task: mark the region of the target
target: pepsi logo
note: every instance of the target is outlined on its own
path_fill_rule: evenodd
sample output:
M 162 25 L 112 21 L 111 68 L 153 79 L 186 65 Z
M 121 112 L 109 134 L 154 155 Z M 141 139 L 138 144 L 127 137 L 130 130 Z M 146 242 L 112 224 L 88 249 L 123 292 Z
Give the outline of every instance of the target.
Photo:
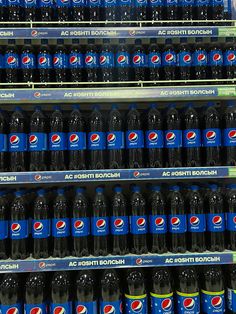
M 143 307 L 143 305 L 141 301 L 140 300 L 136 300 L 132 302 L 131 305 L 131 310 L 135 313 L 140 313 L 142 311 Z
M 233 219 L 234 224 L 236 224 L 236 216 L 234 216 Z
M 112 305 L 106 305 L 103 309 L 103 313 L 106 314 L 115 314 L 116 312 L 115 307 Z
M 188 310 L 192 310 L 195 306 L 195 300 L 192 298 L 186 298 L 185 300 L 184 298 L 183 304 L 185 309 Z
M 100 65 L 101 65 L 105 64 L 107 61 L 107 57 L 103 55 L 102 56 L 101 55 L 99 59 Z
M 109 133 L 107 136 L 107 141 L 109 144 L 113 144 L 116 140 L 116 135 L 113 133 Z
M 128 136 L 128 140 L 132 143 L 134 143 L 138 141 L 138 134 L 135 132 L 131 132 Z
M 190 54 L 185 54 L 183 58 L 183 61 L 186 63 L 190 63 L 191 62 L 191 58 L 192 59 Z
M 77 56 L 71 56 L 69 60 L 69 62 L 71 65 L 75 65 L 78 61 L 78 60 Z
M 198 226 L 200 222 L 200 219 L 199 218 L 195 216 L 191 216 L 190 219 L 190 224 L 193 226 Z
M 100 139 L 100 138 L 99 134 L 94 133 L 94 135 L 93 133 L 90 137 L 91 144 L 92 143 L 94 144 L 99 143 Z
M 171 220 L 171 225 L 175 227 L 179 226 L 180 224 L 180 219 L 177 217 L 172 217 Z
M 79 314 L 87 314 L 88 312 L 87 308 L 85 307 L 87 306 L 82 305 L 78 305 L 76 309 L 76 313 Z
M 126 63 L 126 56 L 125 55 L 121 55 L 119 56 L 118 57 L 117 61 L 119 65 L 120 63 L 121 65 L 125 63 Z
M 34 38 L 35 37 L 38 35 L 38 31 L 36 30 L 32 30 L 31 34 Z
M 235 140 L 236 138 L 236 130 L 232 130 L 228 133 L 228 137 L 232 140 Z
M 132 37 L 133 36 L 136 34 L 136 31 L 134 30 L 130 30 L 129 33 Z M 123 3 L 127 3 L 130 1 L 128 0 L 123 0 Z
M 91 65 L 94 61 L 94 57 L 89 55 L 87 57 L 86 55 L 85 62 L 87 65 Z
M 165 311 L 170 311 L 172 308 L 172 300 L 169 298 L 167 298 L 163 300 L 161 304 L 162 309 Z
M 39 98 L 41 95 L 41 93 L 39 92 L 35 92 L 34 95 L 34 97 Z
M 11 65 L 15 65 L 17 61 L 15 57 L 13 56 L 9 56 L 7 59 L 7 64 Z
M 35 222 L 33 228 L 34 226 L 34 231 L 39 232 L 43 230 L 43 224 L 40 222 Z
M 216 132 L 214 131 L 208 131 L 206 134 L 207 141 L 208 140 L 215 140 L 216 138 Z
M 227 60 L 230 62 L 234 62 L 236 59 L 236 55 L 234 53 L 230 53 L 229 55 L 228 53 Z
M 103 219 L 99 219 L 98 221 L 97 219 L 96 225 L 98 229 L 105 229 L 106 225 L 106 221 Z
M 215 53 L 213 56 L 213 61 L 216 62 L 220 61 L 222 58 L 221 54 Z
M 61 142 L 61 138 L 60 135 L 56 134 L 54 134 L 51 136 L 51 140 L 52 144 L 59 144 Z
M 123 219 L 117 218 L 116 220 L 115 218 L 114 225 L 117 229 L 118 227 L 118 229 L 123 227 L 124 226 L 124 222 Z
M 60 59 L 58 57 L 54 57 L 53 59 L 53 63 L 54 65 L 58 65 L 60 63 Z
M 79 136 L 76 134 L 71 134 L 69 138 L 70 143 L 73 144 L 77 144 L 79 141 Z
M 176 137 L 175 133 L 171 132 L 168 132 L 166 135 L 166 140 L 169 142 L 173 142 L 176 138 Z
M 174 55 L 172 53 L 168 53 L 167 55 L 166 53 L 165 60 L 168 64 L 169 63 L 173 61 L 174 61 Z
M 43 56 L 44 57 L 40 57 L 38 61 L 39 64 L 42 65 L 46 65 L 47 61 L 47 58 Z
M 36 181 L 40 181 L 42 178 L 42 176 L 40 175 L 35 175 L 35 177 L 34 177 Z
M 78 220 L 74 222 L 74 228 L 77 230 L 82 230 L 84 227 L 84 222 L 80 220 Z
M 141 228 L 145 226 L 146 225 L 146 221 L 145 218 L 138 218 L 137 223 L 136 221 L 137 226 Z
M 195 140 L 197 136 L 195 132 L 194 131 L 190 131 L 188 132 L 187 132 L 186 136 L 187 140 L 191 142 Z
M 66 309 L 65 308 L 61 306 L 57 306 L 53 311 L 53 314 L 66 314 Z
M 165 223 L 164 219 L 161 217 L 159 217 L 155 219 L 155 225 L 158 227 L 163 227 Z
M 157 55 L 153 55 L 151 58 L 151 63 L 156 64 L 160 63 L 160 57 Z
M 220 309 L 223 305 L 223 300 L 221 296 L 216 296 L 212 298 L 211 302 L 212 306 L 216 309 Z
M 27 65 L 29 65 L 31 62 L 31 58 L 28 56 L 26 56 L 22 58 L 22 64 Z
M 61 2 L 65 4 L 69 2 L 69 0 L 61 0 Z
M 28 4 L 32 4 L 36 1 L 34 0 L 25 0 L 25 3 Z
M 199 55 L 198 53 L 197 60 L 200 62 L 202 62 L 206 60 L 206 55 L 201 53 Z
M 65 230 L 66 226 L 66 222 L 64 221 L 58 221 L 56 224 L 56 229 L 60 231 L 61 231 Z
M 212 218 L 212 222 L 213 224 L 218 226 L 222 224 L 222 217 L 220 216 L 215 216 Z
M 141 56 L 137 55 L 136 54 L 133 58 L 133 63 L 135 64 L 139 64 L 141 61 Z
M 155 143 L 158 141 L 158 134 L 155 132 L 151 132 L 150 134 L 149 132 L 148 138 L 150 142 Z
M 46 263 L 44 262 L 40 262 L 39 264 L 39 268 L 42 269 L 44 269 L 46 267 Z
M 143 264 L 142 263 L 142 259 L 141 258 L 137 258 L 136 260 L 136 264 L 139 265 Z
M 133 177 L 137 177 L 136 178 L 140 176 L 140 172 L 139 171 L 135 171 L 133 175 L 135 176 Z
M 10 138 L 10 144 L 13 146 L 18 145 L 20 141 L 20 138 L 16 135 L 12 135 Z
M 35 135 L 30 135 L 29 139 L 29 143 L 32 145 L 37 144 L 38 140 L 38 137 Z
M 18 233 L 21 229 L 21 225 L 18 223 L 12 223 L 11 228 L 12 232 L 14 233 Z
M 42 309 L 38 307 L 35 307 L 30 310 L 30 314 L 42 314 Z
M 6 312 L 6 314 L 18 314 L 19 312 L 19 310 L 15 307 L 11 307 L 13 308 L 9 308 Z

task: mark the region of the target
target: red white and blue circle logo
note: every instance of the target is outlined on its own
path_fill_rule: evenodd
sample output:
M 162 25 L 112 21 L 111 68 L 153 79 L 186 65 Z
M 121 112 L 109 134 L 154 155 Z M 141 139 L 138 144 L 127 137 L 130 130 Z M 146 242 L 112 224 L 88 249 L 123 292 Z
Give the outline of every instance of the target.
M 104 65 L 107 61 L 108 58 L 104 55 L 102 55 L 102 57 L 101 55 L 99 59 L 100 65 Z
M 53 59 L 53 63 L 54 65 L 58 65 L 60 62 L 60 58 L 58 57 L 54 57 Z
M 70 143 L 73 144 L 77 144 L 79 141 L 79 136 L 76 134 L 71 134 L 69 138 Z
M 107 141 L 109 144 L 113 144 L 116 140 L 116 135 L 113 133 L 109 133 L 107 136 Z
M 143 303 L 139 300 L 136 300 L 132 302 L 131 305 L 131 310 L 135 313 L 140 313 L 142 311 L 143 307 Z
M 172 53 L 168 53 L 167 55 L 166 53 L 165 60 L 167 63 L 172 63 L 170 62 L 174 61 L 174 55 Z
M 143 227 L 146 225 L 146 221 L 145 218 L 138 218 L 136 223 L 138 227 L 142 228 Z
M 221 54 L 217 53 L 216 52 L 213 56 L 213 60 L 214 62 L 218 62 L 221 61 L 222 57 Z
M 197 135 L 196 134 L 194 131 L 189 131 L 188 133 L 187 131 L 186 137 L 188 141 L 193 142 L 195 140 L 196 140 Z
M 115 219 L 114 224 L 115 227 L 119 229 L 123 227 L 124 225 L 124 220 L 120 218 L 116 218 L 118 219 Z
M 176 137 L 175 133 L 170 131 L 170 133 L 169 131 L 166 135 L 166 138 L 167 142 L 173 142 L 176 138 Z
M 213 297 L 211 301 L 211 305 L 216 309 L 220 309 L 223 305 L 223 300 L 221 296 L 216 296 L 214 297 Z
M 206 59 L 206 55 L 201 53 L 199 54 L 198 54 L 197 58 L 198 62 L 204 62 Z
M 87 65 L 91 65 L 94 61 L 94 57 L 90 55 L 88 55 L 87 57 L 86 55 L 85 62 Z
M 66 314 L 66 309 L 65 308 L 61 306 L 58 306 L 54 309 L 53 314 Z
M 71 65 L 75 65 L 78 61 L 78 60 L 77 56 L 71 56 L 69 60 L 69 62 Z
M 105 229 L 106 225 L 106 221 L 103 219 L 99 219 L 98 221 L 97 219 L 96 225 L 98 229 Z
M 200 222 L 200 219 L 196 216 L 191 216 L 190 219 L 190 224 L 193 226 L 198 226 Z
M 220 226 L 222 223 L 222 217 L 220 216 L 214 216 L 212 219 L 212 223 L 217 226 Z
M 83 305 L 78 305 L 76 309 L 76 313 L 79 314 L 87 314 L 88 312 L 87 307 Z
M 28 56 L 24 56 L 22 59 L 22 64 L 27 65 L 29 65 L 31 62 L 31 58 Z
M 132 143 L 134 143 L 138 141 L 138 134 L 135 132 L 131 132 L 128 137 L 128 140 Z
M 234 62 L 236 59 L 236 55 L 234 53 L 230 53 L 229 55 L 228 53 L 227 60 L 230 62 Z
M 136 64 L 140 64 L 141 60 L 141 56 L 139 55 L 135 55 L 133 58 L 133 63 Z
M 190 54 L 185 54 L 183 58 L 183 61 L 186 63 L 190 63 L 191 62 L 191 58 L 192 59 Z
M 20 141 L 20 138 L 16 135 L 12 135 L 10 138 L 10 144 L 13 146 L 18 145 Z
M 171 225 L 175 227 L 178 227 L 180 224 L 180 219 L 177 217 L 172 217 L 171 220 Z
M 33 228 L 34 226 L 34 231 L 37 232 L 39 232 L 43 230 L 43 226 L 42 222 L 35 222 Z
M 127 63 L 126 62 L 126 56 L 125 55 L 121 55 L 119 56 L 118 57 L 117 62 L 122 65 L 123 64 Z
M 30 314 L 42 314 L 42 309 L 38 307 L 35 307 L 30 310 Z
M 29 142 L 32 146 L 33 145 L 37 144 L 38 140 L 38 137 L 35 135 L 30 135 L 29 140 Z
M 77 230 L 82 230 L 84 227 L 84 222 L 81 220 L 76 220 L 74 223 L 74 228 Z
M 234 216 L 233 219 L 233 223 L 236 224 L 236 216 Z
M 215 140 L 216 138 L 216 132 L 214 131 L 208 131 L 206 134 L 207 141 L 208 140 Z
M 13 56 L 9 56 L 7 59 L 7 64 L 11 65 L 15 65 L 17 61 L 15 57 Z
M 195 306 L 195 300 L 192 298 L 186 298 L 185 300 L 184 298 L 183 304 L 185 309 L 188 310 L 193 310 L 193 309 Z
M 158 133 L 156 132 L 151 132 L 150 134 L 149 132 L 148 138 L 150 142 L 155 143 L 158 141 Z
M 94 135 L 93 133 L 90 137 L 90 140 L 92 144 L 96 144 L 99 143 L 100 139 L 100 138 L 99 134 L 94 133 Z
M 161 306 L 163 311 L 170 311 L 172 308 L 172 300 L 169 298 L 167 298 L 163 300 L 161 304 Z
M 56 224 L 56 229 L 60 231 L 61 231 L 65 230 L 66 226 L 66 222 L 64 221 L 58 221 Z
M 165 220 L 161 217 L 159 217 L 155 219 L 155 225 L 158 227 L 163 227 L 165 223 Z
M 61 142 L 61 138 L 59 134 L 53 134 L 51 137 L 51 142 L 54 144 L 59 144 Z
M 154 64 L 159 64 L 160 62 L 160 57 L 157 55 L 153 55 L 151 58 L 151 63 Z
M 19 310 L 15 307 L 11 307 L 13 308 L 8 309 L 6 313 L 7 314 L 19 314 Z
M 47 58 L 43 56 L 44 57 L 40 57 L 38 62 L 39 62 L 40 65 L 45 65 L 47 62 Z
M 236 130 L 231 130 L 230 132 L 229 130 L 228 137 L 232 140 L 236 140 Z
M 105 305 L 103 309 L 103 314 L 115 314 L 116 312 L 115 307 L 112 305 Z
M 11 228 L 12 232 L 15 233 L 16 233 L 20 232 L 21 228 L 21 225 L 18 223 L 12 223 Z

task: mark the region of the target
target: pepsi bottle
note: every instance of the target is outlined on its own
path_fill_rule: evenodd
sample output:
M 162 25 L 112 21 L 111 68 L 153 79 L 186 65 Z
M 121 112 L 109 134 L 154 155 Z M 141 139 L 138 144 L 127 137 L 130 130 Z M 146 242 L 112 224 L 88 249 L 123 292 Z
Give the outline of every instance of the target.
M 150 237 L 150 251 L 153 253 L 162 254 L 167 252 L 167 224 L 166 205 L 164 197 L 161 191 L 160 186 L 155 185 L 151 187 L 152 191 L 149 201 L 149 223 L 150 229 L 149 227 Z
M 225 247 L 225 240 L 224 236 L 225 228 L 225 221 L 224 204 L 222 195 L 219 190 L 217 185 L 209 185 L 210 190 L 207 196 L 206 205 L 208 210 L 206 218 L 207 226 L 208 249 L 213 252 L 217 251 L 220 252 L 224 251 Z
M 178 111 L 176 108 L 175 104 L 170 104 L 166 116 L 166 123 L 165 140 L 165 144 L 167 155 L 167 167 L 181 167 L 182 165 L 182 140 L 181 119 Z
M 148 53 L 148 67 L 149 71 L 148 80 L 152 81 L 156 81 L 153 83 L 155 84 L 160 80 L 161 76 L 161 69 L 162 65 L 161 60 L 161 53 L 160 49 L 157 45 L 157 40 L 152 38 L 150 41 L 150 45 Z
M 84 57 L 85 63 L 86 81 L 87 82 L 97 82 L 99 81 L 98 76 L 99 58 L 97 51 L 97 48 L 96 48 L 94 39 L 88 39 L 88 44 Z
M 147 56 L 145 51 L 142 45 L 142 43 L 141 39 L 136 39 L 132 55 L 132 59 L 133 75 L 133 80 L 136 81 L 145 81 L 147 64 Z
M 25 304 L 24 306 L 25 314 L 29 314 L 36 313 L 46 314 L 47 313 L 46 308 L 46 298 L 47 296 L 45 292 L 46 288 L 46 277 L 44 273 L 30 273 L 27 278 L 26 280 L 25 287 Z
M 188 214 L 187 218 L 188 228 L 188 236 L 189 250 L 193 252 L 204 252 L 206 249 L 205 241 L 206 221 L 204 209 L 204 201 L 199 191 L 199 187 L 195 185 L 190 186 L 190 191 L 188 195 Z
M 69 274 L 65 272 L 55 272 L 52 279 L 51 288 L 51 296 L 50 313 L 61 313 L 72 314 L 72 303 L 70 297 L 70 285 L 71 283 L 69 278 Z
M 2 190 L 0 190 L 0 258 L 3 260 L 7 259 L 9 252 L 9 248 L 8 250 L 9 244 L 8 239 L 9 237 L 8 224 L 9 211 L 10 209 L 9 204 L 7 198 L 6 191 Z
M 56 6 L 57 10 L 56 15 L 58 21 L 61 22 L 69 21 L 70 18 L 71 2 L 70 0 L 56 0 Z
M 22 17 L 22 10 L 21 1 L 19 0 L 7 0 L 8 16 L 8 21 L 11 22 L 20 22 Z M 16 27 L 20 25 L 18 24 L 12 24 L 12 27 Z
M 236 269 L 235 265 L 227 265 L 227 267 L 229 267 L 227 275 L 227 293 L 226 291 L 227 299 L 227 307 L 228 311 L 227 313 L 231 314 L 235 314 L 236 312 Z
M 122 26 L 128 26 L 131 24 L 129 23 L 132 19 L 132 1 L 130 0 L 118 0 L 118 6 L 119 16 L 119 20 L 122 21 Z
M 35 0 L 24 0 L 23 7 L 23 20 L 29 22 L 35 21 L 36 19 L 37 1 Z
M 163 75 L 166 81 L 171 80 L 175 80 L 176 76 L 176 75 L 177 55 L 172 44 L 172 40 L 170 39 L 166 39 L 164 49 L 163 47 L 162 56 Z M 167 14 L 168 18 L 170 17 Z
M 84 188 L 77 187 L 76 192 L 75 198 L 73 204 L 73 209 L 71 223 L 71 233 L 73 240 L 73 254 L 78 257 L 87 256 L 89 255 L 89 246 L 90 224 L 90 220 L 88 210 L 88 201 L 85 195 L 85 191 Z
M 181 14 L 180 12 L 181 20 L 184 21 L 190 21 L 194 20 L 194 12 L 196 9 L 195 5 L 195 1 L 193 0 L 181 0 L 180 3 Z M 190 25 L 193 23 L 191 22 L 187 23 L 183 24 L 185 25 Z
M 65 129 L 65 119 L 62 112 L 61 113 L 61 108 L 58 106 L 54 106 L 53 111 L 50 118 L 50 127 L 49 140 L 50 162 L 50 170 L 53 171 L 57 171 L 64 170 L 66 169 L 65 162 L 65 151 L 67 147 Z
M 49 82 L 51 82 L 52 67 L 52 58 L 49 47 L 48 46 L 48 40 L 46 39 L 42 39 L 41 41 L 41 45 L 40 45 L 37 57 L 38 75 L 39 82 L 44 84 L 42 84 L 43 87 L 47 85 L 48 85 Z
M 68 140 L 69 160 L 69 169 L 74 170 L 81 170 L 86 169 L 86 146 L 87 148 L 86 142 L 85 121 L 84 117 L 81 112 L 80 109 L 79 105 L 74 105 L 73 110 L 70 115 L 68 124 L 69 126 Z
M 217 42 L 217 38 L 211 38 L 211 44 L 209 53 L 208 58 L 210 69 L 210 77 L 213 79 L 222 79 L 223 77 L 223 53 L 220 47 Z
M 8 2 L 7 0 L 3 0 L 1 3 L 0 10 L 0 22 L 3 22 L 8 20 L 8 10 L 7 6 Z
M 151 168 L 158 168 L 163 167 L 163 150 L 164 144 L 163 125 L 162 116 L 160 112 L 157 108 L 156 104 L 151 104 L 149 110 L 147 114 L 147 129 L 145 133 L 145 144 L 147 152 L 148 160 L 148 167 Z
M 68 61 L 68 56 L 66 50 L 66 49 L 64 46 L 64 40 L 62 39 L 57 39 L 57 46 L 54 53 L 53 58 L 53 63 L 54 73 L 53 77 L 54 77 L 56 82 L 60 83 L 67 82 Z M 62 86 L 62 84 L 59 84 L 59 86 Z
M 227 235 L 227 239 L 226 244 L 227 242 L 227 248 L 232 251 L 236 251 L 236 185 L 231 183 L 228 187 L 228 191 L 225 196 L 226 214 L 226 225 Z
M 119 20 L 115 17 L 117 16 L 116 11 L 118 14 L 117 6 L 118 8 L 118 0 L 105 0 L 104 3 L 103 20 L 108 21 L 114 21 Z M 113 24 L 112 22 L 111 24 Z
M 109 237 L 108 239 L 109 231 L 109 219 L 108 214 L 107 201 L 104 194 L 104 188 L 100 187 L 97 187 L 95 197 L 92 205 L 93 211 L 91 221 L 91 232 L 93 237 L 92 244 L 92 252 L 94 256 L 107 256 L 109 251 Z
M 51 228 L 51 224 L 49 208 L 49 203 L 46 197 L 44 188 L 37 191 L 37 196 L 35 200 L 33 205 L 32 228 L 31 232 L 33 241 L 33 257 L 37 259 L 42 258 L 48 258 L 50 253 L 50 244 Z
M 33 82 L 35 81 L 35 77 L 36 61 L 35 55 L 31 45 L 31 40 L 29 39 L 25 39 L 24 41 L 24 45 L 21 52 L 20 59 L 20 66 L 22 74 L 22 78 L 23 82 Z
M 148 251 L 147 247 L 147 243 L 148 223 L 146 213 L 146 202 L 141 192 L 141 188 L 140 187 L 136 185 L 132 185 L 131 188 L 131 196 L 130 203 L 131 211 L 130 222 L 131 244 L 131 249 L 132 253 L 140 255 L 141 254 L 146 254 Z
M 226 37 L 226 43 L 224 47 L 223 54 L 223 59 L 224 73 L 224 77 L 227 79 L 232 79 L 236 77 L 236 46 L 235 41 L 232 37 L 228 37 L 227 39 Z
M 47 158 L 48 140 L 47 136 L 48 128 L 48 121 L 46 117 L 39 106 L 37 106 L 31 116 L 30 123 L 29 143 L 30 167 L 30 171 L 46 171 L 47 169 Z
M 137 105 L 133 104 L 129 106 L 129 111 L 127 116 L 126 137 L 126 145 L 128 161 L 128 168 L 142 168 L 143 166 L 143 158 L 144 138 L 144 134 L 142 126 L 141 116 L 139 111 L 137 109 Z
M 110 41 L 109 39 L 103 39 L 103 43 L 100 54 L 99 59 L 99 70 L 101 77 L 101 81 L 104 82 L 111 82 L 115 79 L 113 79 L 114 67 L 114 53 L 111 46 Z
M 148 11 L 149 19 L 152 21 L 160 21 L 164 20 L 165 4 L 162 0 L 149 0 L 149 6 Z
M 128 49 L 125 43 L 125 39 L 119 39 L 119 42 L 117 50 L 115 57 L 116 75 L 116 80 L 121 82 L 128 81 L 129 81 L 130 77 L 130 71 L 131 57 Z
M 101 14 L 100 10 L 101 6 L 101 0 L 87 0 L 87 17 L 88 21 L 94 22 L 102 20 L 101 19 Z M 93 25 L 95 25 L 94 23 Z
M 196 19 L 199 20 L 205 21 L 208 20 L 209 16 L 208 18 L 208 9 L 210 2 L 210 0 L 196 0 Z M 205 24 L 204 24 L 202 25 L 207 25 Z
M 11 205 L 10 210 L 10 228 L 11 250 L 11 257 L 13 260 L 20 259 L 25 259 L 29 256 L 28 247 L 28 235 L 29 237 L 28 223 L 27 206 L 25 196 L 25 191 L 21 190 L 15 192 L 15 197 Z
M 27 142 L 27 122 L 26 117 L 21 108 L 20 107 L 16 107 L 12 114 L 10 118 L 9 129 L 10 132 L 8 136 L 9 147 L 10 157 L 10 168 L 12 172 L 25 171 L 26 169 L 26 156 L 28 147 Z
M 65 193 L 64 189 L 59 188 L 57 191 L 57 195 L 53 203 L 53 212 L 52 225 L 53 255 L 54 257 L 58 257 L 62 258 L 69 255 L 69 246 L 70 226 L 70 222 L 68 217 L 69 215 L 68 210 L 68 206 L 67 201 L 65 197 Z
M 210 102 L 209 102 L 206 109 L 204 113 L 203 120 L 204 127 L 203 132 L 203 143 L 204 151 L 203 151 L 205 158 L 205 163 L 203 163 L 207 166 L 219 166 L 221 163 L 221 140 L 220 119 L 220 115 L 217 109 L 216 108 L 214 103 Z
M 201 164 L 201 145 L 202 147 L 200 124 L 200 119 L 198 113 L 193 107 L 192 103 L 189 103 L 184 113 L 183 122 L 184 122 L 183 141 L 184 152 L 185 160 L 185 165 L 188 167 L 199 167 Z
M 17 83 L 18 81 L 18 74 L 20 66 L 20 60 L 16 45 L 16 41 L 13 39 L 9 39 L 8 41 L 8 45 L 5 51 L 4 58 L 5 78 L 6 83 Z M 9 11 L 10 13 L 10 8 L 12 7 L 9 7 Z
M 53 11 L 54 4 L 53 0 L 39 0 L 38 3 L 38 17 L 40 21 L 47 22 L 52 21 L 54 16 Z
M 7 171 L 8 167 L 8 134 L 7 136 L 8 130 L 8 122 L 7 117 L 4 111 L 0 109 L 0 171 L 2 172 Z
M 147 13 L 148 1 L 146 0 L 134 0 L 134 20 L 137 21 L 146 21 L 147 19 Z
M 90 117 L 89 124 L 88 143 L 88 147 L 90 155 L 90 169 L 104 169 L 105 167 L 105 152 L 106 146 L 105 123 L 103 114 L 100 111 L 100 107 L 98 106 L 94 106 L 93 110 Z
M 193 50 L 192 59 L 193 60 L 192 63 L 194 68 L 194 72 L 195 74 L 194 78 L 198 80 L 206 80 L 207 78 L 207 71 L 208 59 L 208 55 L 204 44 L 203 43 L 203 39 L 199 37 L 195 40 L 196 43 Z
M 79 39 L 72 39 L 72 45 L 70 49 L 68 57 L 69 61 L 69 78 L 71 82 L 78 83 L 82 82 L 84 77 L 84 57 L 81 48 L 80 44 Z M 76 86 L 79 86 L 75 84 L 74 86 L 78 87 Z
M 225 165 L 232 166 L 236 166 L 236 130 L 235 126 L 236 120 L 236 106 L 234 101 L 227 101 L 227 106 L 224 112 L 223 119 L 223 132 L 222 137 L 223 135 L 224 155 Z
M 168 222 L 170 235 L 170 251 L 174 253 L 185 253 L 186 251 L 186 238 L 187 224 L 187 220 L 185 208 L 185 202 L 183 197 L 180 191 L 180 187 L 176 185 L 177 186 L 172 186 L 169 188 L 170 190 L 168 197 L 168 204 L 170 209 L 168 218 Z
M 84 0 L 72 0 L 71 3 L 72 8 L 71 17 L 72 21 L 82 22 L 86 20 L 86 1 Z
M 224 1 L 222 0 L 212 0 L 210 9 L 211 15 L 211 19 L 215 21 L 216 20 L 223 20 L 225 19 L 224 6 Z M 221 25 L 219 23 L 215 25 Z
M 129 252 L 128 237 L 129 229 L 129 225 L 127 209 L 127 201 L 120 186 L 115 186 L 114 190 L 114 194 L 112 198 L 111 204 L 112 214 L 111 212 L 110 224 L 111 228 L 110 228 L 112 236 L 112 254 L 115 255 L 124 255 L 128 253 Z
M 4 274 L 2 279 L 1 281 L 0 290 L 1 314 L 17 313 L 21 314 L 23 313 L 23 309 L 21 299 L 21 290 L 19 278 L 19 275 L 15 274 Z
M 187 43 L 187 38 L 181 38 L 180 41 L 179 52 L 178 50 L 177 57 L 177 62 L 179 69 L 179 76 L 181 80 L 186 81 L 190 80 L 191 78 L 191 72 L 192 60 L 192 56 L 189 45 Z
M 178 18 L 178 0 L 166 0 L 165 3 L 165 7 L 166 15 L 167 19 L 171 21 L 173 20 L 177 20 Z
M 125 145 L 124 134 L 124 125 L 122 116 L 117 105 L 112 105 L 111 111 L 110 111 L 108 119 L 107 145 L 108 153 L 108 167 L 111 169 L 121 169 L 125 167 L 124 152 Z

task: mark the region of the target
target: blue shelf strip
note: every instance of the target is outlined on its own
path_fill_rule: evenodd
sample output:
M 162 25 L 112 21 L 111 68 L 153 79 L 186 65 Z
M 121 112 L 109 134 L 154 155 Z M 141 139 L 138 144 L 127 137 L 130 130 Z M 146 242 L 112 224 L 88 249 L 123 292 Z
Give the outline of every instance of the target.
M 76 258 L 72 257 L 60 259 L 56 259 L 34 260 L 32 259 L 20 261 L 11 261 L 13 260 L 0 261 L 0 273 L 17 272 L 46 271 L 69 270 L 90 269 L 113 268 L 142 267 L 167 266 L 201 265 L 214 264 L 233 264 L 236 260 L 236 253 L 228 252 L 224 252 L 222 253 L 200 253 L 196 254 L 192 253 L 180 254 L 175 254 L 153 255 L 151 254 L 139 256 L 135 255 L 103 257 Z
M 129 181 L 140 181 L 147 180 L 145 181 L 156 180 L 184 180 L 209 179 L 232 178 L 236 178 L 236 167 L 201 167 L 199 168 L 155 168 L 112 170 L 90 170 L 68 171 L 27 172 L 17 173 L 11 172 L 0 173 L 0 184 L 21 184 L 28 183 L 33 184 L 62 183 L 71 183 L 96 182 Z

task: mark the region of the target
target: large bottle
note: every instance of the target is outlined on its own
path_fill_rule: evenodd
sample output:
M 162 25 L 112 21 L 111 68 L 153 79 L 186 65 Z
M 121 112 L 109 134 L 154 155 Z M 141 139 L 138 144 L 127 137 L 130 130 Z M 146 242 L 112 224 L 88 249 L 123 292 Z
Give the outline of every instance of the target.
M 46 84 L 50 82 L 51 82 L 52 76 L 51 78 L 52 72 L 52 57 L 49 46 L 48 45 L 48 39 L 42 39 L 41 41 L 41 45 L 39 48 L 37 57 L 38 77 L 40 84 L 41 82 L 43 87 L 49 84 Z
M 227 101 L 227 106 L 224 112 L 223 119 L 223 132 L 222 137 L 223 135 L 224 155 L 224 159 L 225 163 L 223 164 L 230 166 L 236 166 L 236 105 L 234 101 Z
M 5 79 L 5 81 L 8 83 L 17 83 L 19 78 L 18 77 L 19 74 L 20 60 L 16 43 L 15 39 L 9 39 L 8 41 L 8 45 L 6 48 L 4 56 Z M 10 12 L 10 8 L 9 6 L 9 10 Z M 10 14 L 9 17 L 11 16 Z
M 69 274 L 65 272 L 55 272 L 52 279 L 51 288 L 51 296 L 50 313 L 60 313 L 73 314 L 72 309 L 72 305 L 70 293 L 70 287 L 71 283 L 69 278 Z
M 203 40 L 201 37 L 197 37 L 199 38 L 196 38 L 196 43 L 193 52 L 193 60 L 194 74 L 194 78 L 198 80 L 203 80 L 207 79 L 207 72 L 208 56 L 205 45 L 203 44 Z
M 228 312 L 227 313 L 231 314 L 235 314 L 236 312 L 236 266 L 234 265 L 227 265 L 227 305 Z
M 8 153 L 8 141 L 7 137 L 8 129 L 8 124 L 7 117 L 4 111 L 0 109 L 0 171 L 2 172 L 7 171 L 9 162 L 8 159 L 9 154 Z
M 12 313 L 21 314 L 23 313 L 23 308 L 21 300 L 22 295 L 21 294 L 21 289 L 18 275 L 16 274 L 4 274 L 4 275 L 1 281 L 0 290 L 1 314 L 10 314 Z
M 7 198 L 7 192 L 3 190 L 0 190 L 0 259 L 3 259 L 1 260 L 7 259 L 7 257 L 9 253 L 9 243 L 8 239 L 9 235 L 8 226 L 9 225 L 8 220 L 10 207 L 9 205 L 9 201 Z
M 25 39 L 24 41 L 24 45 L 21 52 L 20 59 L 20 64 L 22 76 L 21 80 L 24 82 L 34 82 L 36 69 L 36 60 L 32 45 L 32 43 L 30 39 Z
M 226 225 L 227 235 L 227 239 L 226 244 L 227 242 L 227 248 L 233 251 L 236 251 L 236 185 L 231 183 L 228 187 L 228 191 L 225 195 L 226 215 Z
M 46 296 L 47 298 L 46 291 L 46 277 L 44 273 L 33 273 L 29 274 L 26 280 L 25 289 L 25 314 L 36 314 L 40 313 L 41 314 L 45 314 L 47 313 L 46 308 Z
M 64 40 L 62 39 L 57 39 L 57 45 L 55 49 L 55 51 L 53 55 L 53 66 L 54 70 L 53 81 L 59 83 L 58 86 L 63 86 L 62 82 L 67 82 L 67 75 L 69 63 L 68 62 L 68 55 L 66 49 L 64 45 Z

